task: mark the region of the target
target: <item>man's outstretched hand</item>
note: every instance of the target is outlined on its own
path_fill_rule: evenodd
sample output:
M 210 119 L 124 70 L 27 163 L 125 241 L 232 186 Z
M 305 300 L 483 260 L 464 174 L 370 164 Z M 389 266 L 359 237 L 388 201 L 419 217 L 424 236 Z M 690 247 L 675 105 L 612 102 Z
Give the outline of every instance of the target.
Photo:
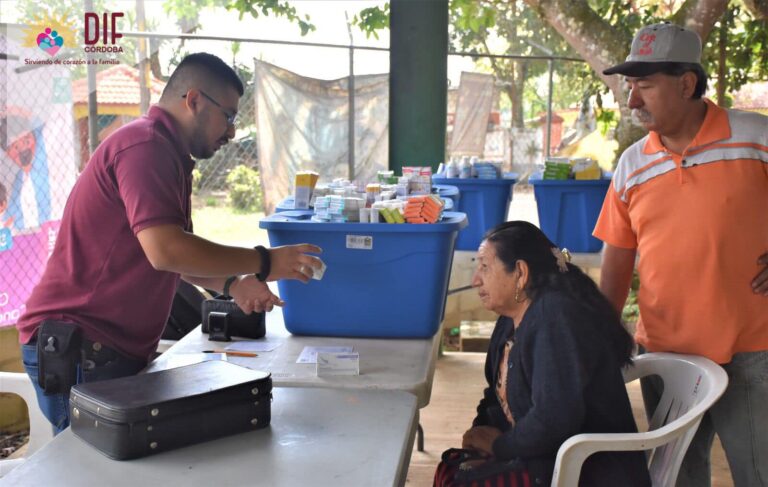
M 308 254 L 319 254 L 323 251 L 319 247 L 309 244 L 298 244 L 271 248 L 269 249 L 271 260 L 271 269 L 268 278 L 269 281 L 284 279 L 296 279 L 306 283 L 309 281 L 316 270 L 320 270 L 322 266 L 321 260 L 317 257 Z

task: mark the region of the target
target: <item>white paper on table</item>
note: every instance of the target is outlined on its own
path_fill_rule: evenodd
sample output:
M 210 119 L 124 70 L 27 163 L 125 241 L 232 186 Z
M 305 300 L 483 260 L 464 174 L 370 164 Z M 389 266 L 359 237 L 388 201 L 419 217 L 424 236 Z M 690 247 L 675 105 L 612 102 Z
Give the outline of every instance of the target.
M 191 353 L 184 353 L 170 354 L 168 357 L 166 362 L 167 368 L 174 368 L 214 360 L 228 361 L 225 353 L 207 353 L 193 352 Z
M 349 353 L 353 351 L 353 347 L 349 346 L 324 346 L 320 347 L 306 346 L 302 351 L 296 362 L 297 363 L 317 364 L 317 352 L 334 353 Z
M 280 345 L 280 342 L 246 340 L 241 341 L 237 341 L 225 347 L 225 350 L 232 351 L 261 352 L 267 352 L 272 351 Z

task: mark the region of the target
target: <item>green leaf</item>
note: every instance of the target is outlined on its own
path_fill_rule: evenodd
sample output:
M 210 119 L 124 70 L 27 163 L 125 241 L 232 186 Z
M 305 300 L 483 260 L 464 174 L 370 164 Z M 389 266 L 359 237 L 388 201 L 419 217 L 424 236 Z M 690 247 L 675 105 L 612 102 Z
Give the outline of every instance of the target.
M 389 3 L 386 3 L 383 8 L 377 7 L 372 7 L 364 9 L 354 16 L 351 23 L 356 26 L 369 38 L 372 36 L 377 39 L 379 38 L 376 31 L 389 28 L 389 20 L 390 16 L 389 7 Z
M 228 9 L 238 11 L 241 21 L 245 14 L 249 14 L 254 18 L 259 18 L 259 15 L 279 17 L 283 17 L 292 22 L 297 24 L 303 37 L 309 32 L 317 30 L 308 14 L 300 15 L 296 9 L 288 1 L 274 0 L 194 0 L 191 1 L 200 1 L 221 3 Z M 168 0 L 167 1 L 182 2 L 185 0 Z

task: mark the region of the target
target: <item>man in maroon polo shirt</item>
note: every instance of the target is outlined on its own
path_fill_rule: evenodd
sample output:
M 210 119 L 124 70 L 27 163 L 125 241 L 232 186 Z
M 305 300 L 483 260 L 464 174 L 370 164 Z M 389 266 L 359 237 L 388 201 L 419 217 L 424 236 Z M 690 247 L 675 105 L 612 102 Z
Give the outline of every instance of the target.
M 297 279 L 307 282 L 314 269 L 321 266 L 319 259 L 306 253 L 320 253 L 320 248 L 307 244 L 266 249 L 230 247 L 211 242 L 192 234 L 191 205 L 193 158 L 207 159 L 234 136 L 237 110 L 245 88 L 235 72 L 217 57 L 203 52 L 185 57 L 170 78 L 157 105 L 151 107 L 147 115 L 123 127 L 100 144 L 73 189 L 66 204 L 57 241 L 39 285 L 35 286 L 18 325 L 24 365 L 34 384 L 42 411 L 58 431 L 68 427 L 68 392 L 72 384 L 135 374 L 144 367 L 156 348 L 166 322 L 179 279 L 231 295 L 244 312 L 268 310 L 283 303 L 268 288 L 264 280 Z M 57 352 L 59 362 L 38 364 L 37 349 L 39 336 L 41 349 Z M 82 347 L 66 347 L 71 334 L 77 328 L 82 333 Z M 43 365 L 43 386 L 38 383 L 39 365 Z

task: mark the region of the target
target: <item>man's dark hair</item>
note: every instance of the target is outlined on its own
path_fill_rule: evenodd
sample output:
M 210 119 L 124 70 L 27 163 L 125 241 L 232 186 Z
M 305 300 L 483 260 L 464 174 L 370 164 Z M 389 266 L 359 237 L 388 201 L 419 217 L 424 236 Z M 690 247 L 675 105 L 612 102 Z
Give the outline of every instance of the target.
M 679 77 L 688 72 L 693 72 L 697 77 L 697 82 L 692 97 L 694 99 L 700 99 L 706 93 L 708 77 L 706 73 L 701 65 L 696 63 L 663 63 L 664 65 L 660 72 L 667 75 Z
M 241 97 L 244 93 L 244 86 L 236 72 L 220 58 L 211 54 L 202 52 L 188 55 L 183 58 L 172 74 L 163 91 L 162 97 L 183 95 L 190 88 L 194 81 L 200 82 L 200 78 L 214 85 L 228 85 L 237 90 Z

